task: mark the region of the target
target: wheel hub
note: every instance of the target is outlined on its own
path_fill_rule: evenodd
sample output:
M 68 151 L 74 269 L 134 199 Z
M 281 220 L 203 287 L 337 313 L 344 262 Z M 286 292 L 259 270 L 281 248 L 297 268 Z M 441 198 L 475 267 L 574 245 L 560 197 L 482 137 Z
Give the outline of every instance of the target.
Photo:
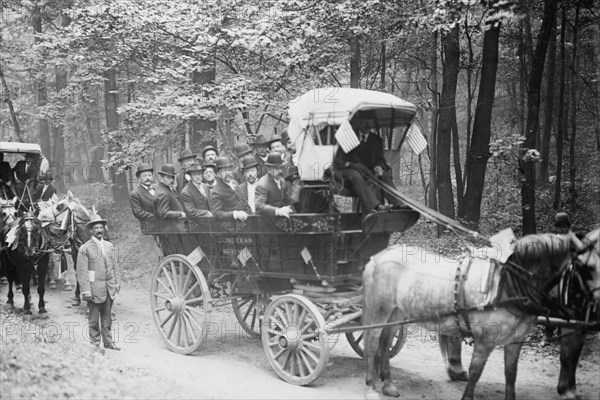
M 170 311 L 173 312 L 181 312 L 183 309 L 183 301 L 179 298 L 176 297 L 165 301 L 165 308 Z
M 283 333 L 279 340 L 279 343 L 282 348 L 298 349 L 301 345 L 301 334 L 300 329 L 296 326 L 288 326 L 286 330 Z

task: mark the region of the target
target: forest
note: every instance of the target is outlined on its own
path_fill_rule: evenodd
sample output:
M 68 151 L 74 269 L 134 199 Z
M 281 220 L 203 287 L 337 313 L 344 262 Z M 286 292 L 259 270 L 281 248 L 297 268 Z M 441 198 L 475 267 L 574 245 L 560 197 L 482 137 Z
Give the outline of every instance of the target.
M 266 0 L 0 0 L 0 141 L 38 142 L 51 165 L 59 191 L 77 184 L 102 185 L 114 207 L 127 208 L 136 163 L 149 161 L 157 165 L 175 161 L 182 148 L 197 151 L 208 143 L 216 143 L 226 155 L 235 142 L 252 142 L 257 135 L 271 136 L 287 127 L 287 103 L 308 90 L 320 87 L 350 87 L 385 91 L 418 105 L 418 123 L 428 142 L 428 150 L 416 156 L 406 147 L 394 169 L 396 184 L 418 200 L 472 228 L 488 234 L 511 226 L 519 235 L 551 230 L 555 212 L 568 211 L 577 230 L 586 231 L 599 224 L 600 206 L 600 2 L 592 0 Z

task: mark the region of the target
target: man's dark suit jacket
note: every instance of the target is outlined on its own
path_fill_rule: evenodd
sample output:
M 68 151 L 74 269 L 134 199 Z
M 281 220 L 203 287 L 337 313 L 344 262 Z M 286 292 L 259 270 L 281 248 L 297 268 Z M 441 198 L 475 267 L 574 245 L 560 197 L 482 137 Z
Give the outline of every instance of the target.
M 224 219 L 233 218 L 233 211 L 245 211 L 250 214 L 251 211 L 247 203 L 241 195 L 217 177 L 217 182 L 210 192 L 210 209 L 216 219 Z
M 155 190 L 154 203 L 154 215 L 160 219 L 165 220 L 164 229 L 168 231 L 177 232 L 177 219 L 182 217 L 181 213 L 185 211 L 178 195 L 167 186 L 162 183 L 159 183 Z
M 10 182 L 14 181 L 14 173 L 11 167 L 10 166 L 9 162 L 5 161 L 1 161 L 3 162 L 0 162 L 0 179 L 7 185 L 9 181 Z
M 377 135 L 372 133 L 368 135 L 366 142 L 362 142 L 355 148 L 348 153 L 345 153 L 340 147 L 335 157 L 335 164 L 338 169 L 344 168 L 345 162 L 356 163 L 360 163 L 367 167 L 372 173 L 376 166 L 380 166 L 385 170 L 389 169 L 389 168 L 384 157 L 383 144 L 382 139 Z
M 265 175 L 267 174 L 267 166 L 265 165 L 265 161 L 257 154 L 255 154 L 255 159 L 258 164 L 257 168 L 258 174 L 258 178 L 260 178 Z
M 33 200 L 36 201 L 38 200 L 47 201 L 56 193 L 54 187 L 51 185 L 49 185 L 45 192 L 43 192 L 44 188 L 44 184 L 39 184 L 41 185 L 38 185 L 37 189 L 33 197 Z
M 24 183 L 28 179 L 34 181 L 38 181 L 38 168 L 35 161 L 25 173 L 26 160 L 21 160 L 16 163 L 14 169 L 15 175 L 20 181 Z
M 275 209 L 288 205 L 292 206 L 292 202 L 289 196 L 285 180 L 281 180 L 281 189 L 277 187 L 277 185 L 274 179 L 271 175 L 267 174 L 260 178 L 257 184 L 256 191 L 256 208 L 257 214 L 275 216 L 276 214 Z
M 212 215 L 209 210 L 209 204 L 210 190 L 206 184 L 201 184 L 206 194 L 206 197 L 201 193 L 193 182 L 189 182 L 183 189 L 181 193 L 181 200 L 188 217 L 207 217 Z
M 183 190 L 191 181 L 189 181 L 185 178 L 186 172 L 183 168 L 176 176 L 175 178 L 176 182 L 176 189 L 179 195 L 180 194 L 181 194 Z
M 142 220 L 154 217 L 154 199 L 150 192 L 141 185 L 138 185 L 130 194 L 130 203 L 133 215 L 138 219 Z

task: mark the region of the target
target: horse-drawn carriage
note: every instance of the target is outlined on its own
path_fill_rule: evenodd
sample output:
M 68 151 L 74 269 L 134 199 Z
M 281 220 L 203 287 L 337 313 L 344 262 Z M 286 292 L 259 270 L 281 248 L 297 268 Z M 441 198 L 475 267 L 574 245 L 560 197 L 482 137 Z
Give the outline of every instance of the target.
M 461 336 L 459 317 L 479 312 L 493 322 L 504 322 L 505 308 L 515 306 L 515 302 L 540 301 L 540 285 L 545 285 L 548 271 L 560 264 L 560 273 L 564 275 L 563 259 L 570 258 L 571 238 L 539 238 L 554 244 L 546 249 L 556 261 L 530 262 L 541 270 L 530 272 L 524 267 L 509 261 L 510 268 L 501 268 L 497 262 L 470 254 L 458 261 L 441 265 L 417 265 L 401 278 L 414 283 L 412 289 L 402 286 L 394 274 L 407 268 L 402 262 L 407 254 L 400 248 L 387 249 L 391 232 L 404 232 L 423 216 L 484 247 L 493 248 L 489 241 L 452 220 L 408 198 L 372 174 L 364 173 L 364 177 L 374 188 L 395 196 L 411 208 L 366 214 L 347 212 L 324 214 L 293 214 L 290 218 L 251 216 L 246 222 L 206 218 L 180 220 L 178 235 L 196 238 L 198 247 L 189 254 L 166 255 L 154 270 L 151 287 L 151 306 L 155 324 L 168 349 L 186 355 L 197 350 L 213 328 L 210 317 L 213 306 L 231 303 L 237 320 L 248 335 L 261 338 L 266 357 L 274 371 L 283 379 L 293 384 L 306 385 L 318 378 L 327 364 L 332 338 L 344 332 L 353 350 L 368 360 L 367 382 L 372 385 L 379 378 L 384 381 L 384 394 L 400 394 L 390 381 L 389 359 L 399 352 L 404 340 L 406 323 L 448 317 L 456 318 L 453 334 Z M 351 89 L 322 89 L 309 92 L 290 103 L 289 135 L 298 150 L 297 165 L 306 190 L 326 190 L 330 195 L 348 192 L 334 177 L 330 167 L 337 148 L 352 143 L 353 127 L 368 118 L 382 139 L 386 153 L 396 156 L 414 120 L 416 107 L 389 94 Z M 448 371 L 453 379 L 465 379 L 467 375 L 460 363 L 460 341 L 449 342 L 440 332 L 441 345 L 449 359 Z M 594 270 L 594 285 L 599 286 L 598 231 L 590 237 L 591 244 L 579 251 L 592 256 L 579 263 Z M 161 220 L 145 220 L 140 222 L 143 233 L 158 235 L 167 234 Z M 388 280 L 374 279 L 373 271 L 383 264 L 394 264 Z M 464 394 L 471 395 L 482 364 L 472 364 L 473 380 Z M 535 321 L 535 310 L 518 319 L 516 323 Z M 515 391 L 508 374 L 507 394 Z M 514 347 L 508 346 L 512 360 L 516 363 Z M 525 245 L 523 261 L 532 251 Z M 431 297 L 420 297 L 418 287 Z M 588 307 L 592 307 L 595 301 L 588 295 Z M 387 314 L 386 304 L 396 307 Z M 403 304 L 394 303 L 394 299 L 403 299 Z M 431 280 L 434 286 L 421 285 Z

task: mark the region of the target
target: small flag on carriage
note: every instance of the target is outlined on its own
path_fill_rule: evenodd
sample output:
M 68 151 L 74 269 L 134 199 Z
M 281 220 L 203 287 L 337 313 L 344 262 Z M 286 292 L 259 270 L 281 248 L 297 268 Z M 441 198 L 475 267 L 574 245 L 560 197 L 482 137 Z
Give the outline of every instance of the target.
M 205 256 L 204 252 L 203 251 L 199 245 L 197 248 L 196 248 L 186 257 L 188 261 L 189 261 L 191 265 L 197 265 Z
M 305 263 L 306 264 L 307 264 L 312 260 L 312 256 L 308 248 L 304 247 L 300 253 L 302 258 Z
M 415 154 L 419 154 L 427 148 L 427 142 L 425 137 L 423 136 L 419 127 L 417 124 L 412 124 L 408 131 L 406 135 L 406 139 L 409 145 Z
M 243 266 L 246 266 L 247 262 L 254 257 L 252 255 L 251 253 L 247 247 L 244 247 L 240 252 L 238 256 L 238 260 L 242 263 Z
M 349 121 L 345 120 L 340 126 L 335 134 L 336 141 L 340 145 L 344 152 L 348 153 L 355 148 L 361 143 L 358 138 Z

